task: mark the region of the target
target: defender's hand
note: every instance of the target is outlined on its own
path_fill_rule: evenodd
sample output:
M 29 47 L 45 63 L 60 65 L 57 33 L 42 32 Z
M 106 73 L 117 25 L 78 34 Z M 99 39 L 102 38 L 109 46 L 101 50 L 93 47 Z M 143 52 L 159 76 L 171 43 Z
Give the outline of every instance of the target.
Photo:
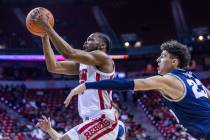
M 39 119 L 36 125 L 36 127 L 38 127 L 44 131 L 46 132 L 51 129 L 51 122 L 49 117 L 47 118 L 46 116 L 42 116 L 42 119 Z
M 64 102 L 65 106 L 65 107 L 69 107 L 68 106 L 73 96 L 83 94 L 86 89 L 84 82 L 83 84 L 78 85 L 78 86 L 71 90 L 71 91 L 67 97 Z

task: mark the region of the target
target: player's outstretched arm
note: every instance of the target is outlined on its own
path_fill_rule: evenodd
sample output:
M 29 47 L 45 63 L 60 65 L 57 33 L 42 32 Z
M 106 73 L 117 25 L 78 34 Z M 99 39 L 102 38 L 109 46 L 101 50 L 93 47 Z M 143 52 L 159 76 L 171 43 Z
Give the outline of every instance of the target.
M 84 93 L 85 90 L 90 89 L 94 89 L 111 90 L 146 90 L 154 88 L 152 84 L 150 84 L 148 83 L 151 82 L 146 79 L 127 80 L 125 79 L 114 79 L 112 80 L 103 80 L 96 82 L 87 82 L 79 85 L 72 90 L 71 91 L 64 102 L 65 106 L 67 107 L 69 104 L 73 96 L 78 95 Z
M 33 19 L 32 19 L 37 25 L 38 26 L 47 32 L 47 33 L 52 41 L 52 42 L 56 48 L 64 57 L 68 58 L 69 55 L 68 54 L 69 52 L 73 52 L 74 49 L 64 40 L 58 35 L 50 24 L 49 21 L 48 17 L 45 15 L 36 14 L 36 17 Z M 39 11 L 38 12 L 39 14 Z
M 42 119 L 39 119 L 36 125 L 36 127 L 38 127 L 45 132 L 48 133 L 53 140 L 57 140 L 61 138 L 63 136 L 56 131 L 56 130 L 51 127 L 51 125 L 50 118 L 48 118 L 45 116 L 43 116 Z
M 104 80 L 97 82 L 86 82 L 85 85 L 85 89 L 94 89 L 111 90 L 136 90 L 134 91 L 141 90 L 154 90 L 152 89 L 161 90 L 164 86 L 164 78 L 161 76 L 154 76 L 152 77 L 151 77 L 143 79 L 137 79 L 131 80 L 123 79 L 105 80 Z
M 97 82 L 89 82 L 85 83 L 85 90 L 88 89 L 100 89 L 107 90 L 105 89 L 114 90 L 133 90 L 137 91 L 142 90 L 157 90 L 163 94 L 171 98 L 172 99 L 179 99 L 184 93 L 184 86 L 181 81 L 174 77 L 174 76 L 169 75 L 165 74 L 167 75 L 161 76 L 160 75 L 149 77 L 150 78 L 140 79 L 128 80 L 124 79 L 116 80 L 105 80 Z
M 34 20 L 38 25 L 39 26 L 45 30 L 49 36 L 50 39 L 57 50 L 59 52 L 67 59 L 68 59 L 81 63 L 89 65 L 102 66 L 106 65 L 106 63 L 112 63 L 110 58 L 104 53 L 99 51 L 87 52 L 86 52 L 82 50 L 75 49 L 64 40 L 51 26 L 49 23 L 48 18 L 45 16 L 37 16 Z
M 112 90 L 136 90 L 134 91 L 143 90 L 157 90 L 161 92 L 161 93 L 170 97 L 173 99 L 177 99 L 181 97 L 183 95 L 184 91 L 184 87 L 180 81 L 174 77 L 173 77 L 169 75 L 161 76 L 157 75 L 159 76 L 153 76 L 148 78 L 142 79 L 129 80 L 123 79 L 103 80 L 96 82 L 87 82 L 80 85 L 73 89 L 67 97 L 64 103 L 67 107 L 69 103 L 73 96 L 80 94 L 82 94 L 85 90 L 89 89 L 93 89 Z
M 123 79 L 117 80 L 104 80 L 97 82 L 89 82 L 85 83 L 84 87 L 85 91 L 87 89 L 100 89 L 107 90 L 105 89 L 114 90 L 136 90 L 134 91 L 143 90 L 157 90 L 166 96 L 170 97 L 172 99 L 178 99 L 183 96 L 184 92 L 184 86 L 181 81 L 174 77 L 175 76 L 167 75 L 167 74 L 163 76 L 158 75 L 143 79 L 127 80 Z
M 104 52 L 96 50 L 97 51 L 88 52 L 81 50 L 72 48 L 65 40 L 61 38 L 53 28 L 49 27 L 48 31 L 47 32 L 50 38 L 50 39 L 57 50 L 59 52 L 67 59 L 69 59 L 76 62 L 86 64 L 86 65 L 101 66 L 105 65 L 108 63 L 109 63 L 108 65 L 113 62 L 111 60 Z
M 42 37 L 42 42 L 43 48 L 45 59 L 45 60 L 47 67 L 48 71 L 54 73 L 69 75 L 77 75 L 79 72 L 79 64 L 75 63 L 77 62 L 69 61 L 58 61 L 56 60 L 55 55 L 52 49 L 50 44 L 49 37 L 47 34 L 46 36 Z

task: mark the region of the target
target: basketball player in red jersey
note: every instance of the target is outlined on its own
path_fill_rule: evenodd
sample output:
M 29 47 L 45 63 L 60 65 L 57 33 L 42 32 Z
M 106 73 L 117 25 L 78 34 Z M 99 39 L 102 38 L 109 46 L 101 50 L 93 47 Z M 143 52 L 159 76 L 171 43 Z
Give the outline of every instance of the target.
M 111 42 L 110 38 L 106 35 L 102 33 L 94 33 L 89 36 L 83 46 L 85 50 L 80 50 L 72 48 L 67 42 L 60 37 L 57 33 L 50 25 L 46 16 L 37 15 L 37 16 L 34 20 L 38 25 L 46 31 L 47 35 L 42 37 L 42 41 L 44 53 L 48 70 L 53 73 L 69 75 L 80 75 L 80 84 L 86 81 L 90 82 L 97 81 L 105 79 L 112 79 L 114 75 L 115 71 L 114 63 L 112 59 L 107 55 L 111 47 Z M 54 139 L 65 140 L 91 140 L 95 139 L 106 140 L 116 140 L 118 131 L 117 119 L 111 110 L 112 106 L 112 98 L 111 91 L 103 90 L 90 90 L 81 95 L 78 96 L 78 110 L 80 115 L 84 122 L 70 130 L 62 136 L 58 135 L 51 129 L 46 132 Z M 50 40 L 58 51 L 67 59 L 63 61 L 56 61 L 55 56 L 50 44 Z M 68 104 L 66 101 L 65 103 L 66 107 Z

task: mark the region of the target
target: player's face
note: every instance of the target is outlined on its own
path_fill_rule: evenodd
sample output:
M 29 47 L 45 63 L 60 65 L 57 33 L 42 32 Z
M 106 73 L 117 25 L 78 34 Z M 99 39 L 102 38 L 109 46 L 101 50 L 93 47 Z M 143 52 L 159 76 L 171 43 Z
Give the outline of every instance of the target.
M 158 69 L 158 74 L 163 75 L 171 71 L 174 67 L 173 63 L 172 63 L 174 59 L 175 58 L 170 57 L 170 55 L 167 51 L 163 50 L 165 51 L 162 51 L 161 55 L 159 56 L 157 60 L 158 66 L 157 71 Z
M 88 52 L 96 50 L 100 47 L 101 41 L 101 39 L 95 34 L 91 34 L 87 39 L 83 46 L 84 50 L 88 51 Z

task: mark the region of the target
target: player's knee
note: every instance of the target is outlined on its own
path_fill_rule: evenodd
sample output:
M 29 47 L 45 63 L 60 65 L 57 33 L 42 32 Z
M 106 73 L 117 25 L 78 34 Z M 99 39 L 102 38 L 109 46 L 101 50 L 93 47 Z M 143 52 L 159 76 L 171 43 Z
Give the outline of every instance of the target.
M 66 134 L 62 136 L 59 140 L 71 140 L 71 138 L 67 135 Z

